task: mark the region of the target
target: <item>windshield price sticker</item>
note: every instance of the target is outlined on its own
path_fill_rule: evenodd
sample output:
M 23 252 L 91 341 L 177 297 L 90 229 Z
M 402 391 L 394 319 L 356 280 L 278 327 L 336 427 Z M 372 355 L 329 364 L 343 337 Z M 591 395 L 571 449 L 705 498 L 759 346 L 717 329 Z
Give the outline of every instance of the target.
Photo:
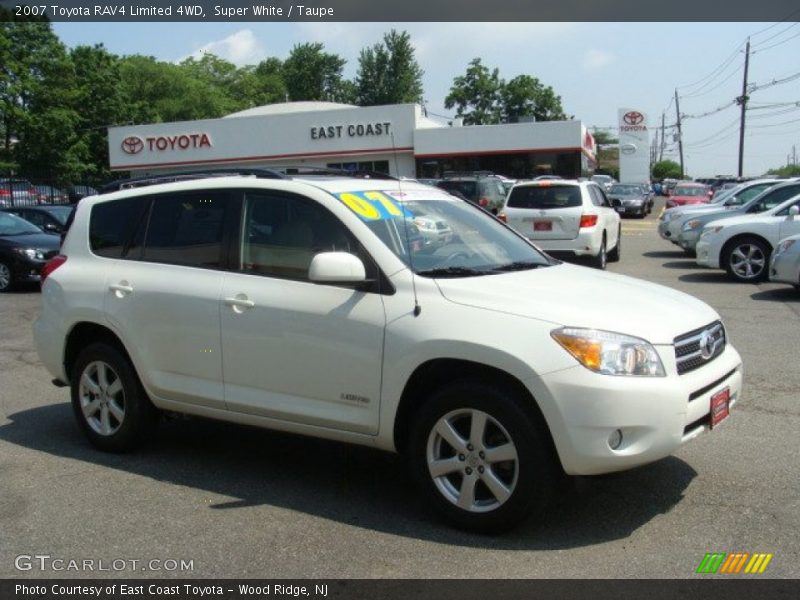
M 398 217 L 410 218 L 414 215 L 403 207 L 398 201 L 379 191 L 369 191 L 367 192 L 352 192 L 340 193 L 337 197 L 360 218 L 365 221 L 370 221 L 390 219 Z

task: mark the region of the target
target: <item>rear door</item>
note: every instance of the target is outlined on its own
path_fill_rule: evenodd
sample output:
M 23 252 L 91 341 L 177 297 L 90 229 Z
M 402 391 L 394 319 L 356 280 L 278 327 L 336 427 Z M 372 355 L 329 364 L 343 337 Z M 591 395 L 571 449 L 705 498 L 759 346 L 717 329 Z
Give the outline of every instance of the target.
M 515 186 L 510 193 L 505 210 L 508 223 L 524 236 L 534 240 L 569 240 L 577 238 L 580 228 L 580 219 L 583 212 L 583 204 L 580 186 L 556 183 L 544 182 L 539 184 Z
M 800 216 L 789 216 L 789 210 L 790 206 L 796 206 L 800 207 L 800 198 L 787 207 L 782 210 L 777 214 L 783 219 L 780 223 L 780 234 L 779 239 L 783 239 L 800 233 Z

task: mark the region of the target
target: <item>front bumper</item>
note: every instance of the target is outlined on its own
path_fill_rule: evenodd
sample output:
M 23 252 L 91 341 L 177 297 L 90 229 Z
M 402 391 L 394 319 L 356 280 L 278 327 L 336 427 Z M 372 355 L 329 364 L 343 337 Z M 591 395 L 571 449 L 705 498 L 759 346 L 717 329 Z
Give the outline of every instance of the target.
M 578 366 L 544 376 L 540 381 L 553 403 L 555 414 L 546 414 L 564 471 L 572 475 L 590 475 L 624 470 L 655 461 L 670 455 L 680 446 L 710 429 L 710 400 L 712 395 L 726 388 L 730 391 L 730 407 L 739 400 L 742 386 L 742 367 L 740 355 L 729 345 L 721 355 L 703 367 L 682 375 L 677 375 L 673 346 L 659 346 L 658 350 L 669 376 L 665 377 L 620 377 L 600 375 Z M 622 432 L 622 444 L 614 450 L 610 445 L 610 439 L 617 430 Z
M 700 239 L 695 246 L 696 256 L 696 262 L 701 266 L 713 268 L 720 268 L 719 257 L 718 253 L 714 252 L 711 247 L 711 245 L 707 240 Z
M 676 238 L 677 243 L 686 250 L 695 250 L 698 241 L 700 236 L 700 230 L 681 230 L 681 231 Z
M 39 282 L 41 273 L 46 261 L 40 261 L 20 256 L 14 256 L 9 265 L 12 273 L 13 280 L 20 283 L 31 282 Z
M 785 253 L 772 256 L 770 266 L 770 281 L 777 282 L 788 283 L 794 285 L 800 285 L 800 257 L 795 253 L 788 254 Z

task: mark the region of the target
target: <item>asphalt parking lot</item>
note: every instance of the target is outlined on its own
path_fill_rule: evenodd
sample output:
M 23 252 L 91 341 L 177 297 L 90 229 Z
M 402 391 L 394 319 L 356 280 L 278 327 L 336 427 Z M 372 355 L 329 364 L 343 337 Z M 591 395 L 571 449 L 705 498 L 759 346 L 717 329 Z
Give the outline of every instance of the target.
M 775 555 L 763 577 L 800 577 L 800 371 L 796 354 L 800 337 L 800 296 L 791 287 L 777 284 L 742 285 L 729 282 L 722 271 L 703 270 L 656 233 L 656 212 L 645 220 L 624 219 L 622 260 L 609 269 L 673 287 L 700 297 L 719 311 L 746 367 L 744 396 L 724 426 L 691 442 L 670 458 L 630 472 L 572 481 L 542 527 L 526 526 L 498 538 L 467 534 L 445 527 L 422 504 L 399 458 L 372 450 L 196 419 L 165 422 L 157 439 L 135 455 L 104 455 L 90 448 L 73 420 L 66 390 L 55 388 L 33 349 L 30 326 L 41 300 L 35 287 L 0 297 L 0 577 L 89 577 L 116 574 L 132 577 L 381 578 L 513 578 L 546 577 L 690 578 L 707 552 L 766 552 Z M 121 572 L 17 570 L 15 557 L 36 554 L 67 560 L 127 561 Z M 164 570 L 164 561 L 192 561 L 192 571 Z M 140 570 L 150 560 L 161 560 L 162 569 Z

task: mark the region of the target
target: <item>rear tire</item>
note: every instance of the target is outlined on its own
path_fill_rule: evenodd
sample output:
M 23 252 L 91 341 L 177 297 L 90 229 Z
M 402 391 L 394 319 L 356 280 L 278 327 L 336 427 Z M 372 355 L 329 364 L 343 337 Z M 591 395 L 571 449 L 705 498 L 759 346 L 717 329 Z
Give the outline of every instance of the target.
M 419 412 L 411 428 L 409 448 L 410 466 L 414 477 L 430 504 L 451 523 L 460 528 L 475 532 L 494 533 L 504 531 L 535 515 L 540 518 L 558 481 L 556 463 L 545 426 L 536 423 L 522 407 L 513 390 L 479 381 L 462 380 L 446 386 L 433 394 Z
M 105 343 L 94 343 L 82 350 L 75 362 L 71 375 L 71 399 L 74 413 L 81 427 L 91 443 L 99 449 L 110 452 L 125 452 L 138 446 L 150 435 L 155 426 L 158 412 L 147 396 L 129 360 L 116 348 Z
M 593 257 L 590 262 L 591 266 L 600 270 L 604 270 L 606 269 L 608 257 L 607 256 L 607 249 L 606 247 L 607 243 L 606 238 L 604 233 L 600 249 L 597 255 Z
M 621 225 L 618 231 L 617 245 L 607 254 L 607 262 L 619 262 L 621 255 Z

